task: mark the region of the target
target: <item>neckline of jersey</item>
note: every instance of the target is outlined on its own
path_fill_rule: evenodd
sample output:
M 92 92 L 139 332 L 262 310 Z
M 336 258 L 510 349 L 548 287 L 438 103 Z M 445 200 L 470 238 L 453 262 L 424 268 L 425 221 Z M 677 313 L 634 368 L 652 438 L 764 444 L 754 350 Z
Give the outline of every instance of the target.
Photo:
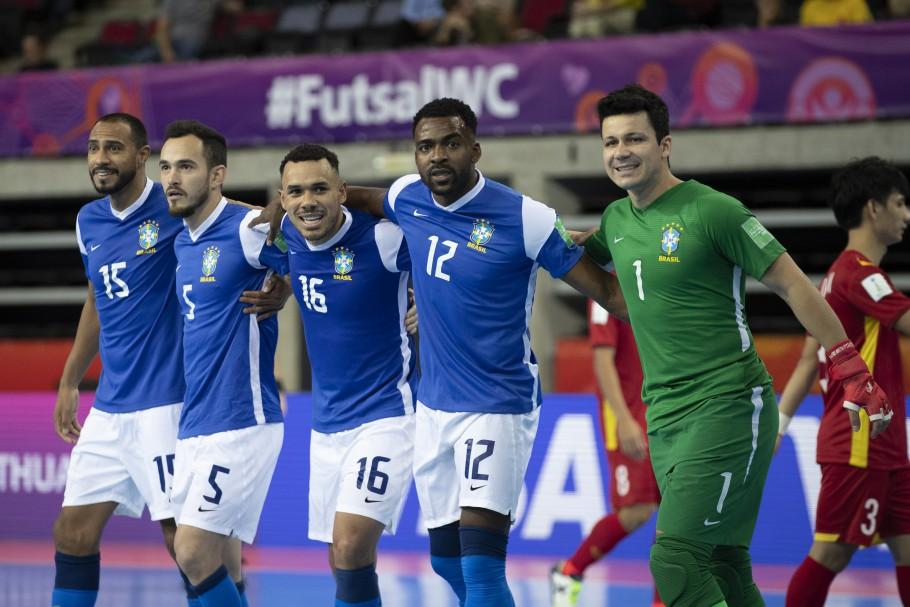
M 460 198 L 448 206 L 442 205 L 437 202 L 430 190 L 430 197 L 434 205 L 440 209 L 452 213 L 457 211 L 463 207 L 476 197 L 485 186 L 485 179 L 480 170 L 475 168 L 478 176 L 478 180 L 477 184 Z
M 121 211 L 116 210 L 111 202 L 110 196 L 108 196 L 108 202 L 112 215 L 121 222 L 125 220 L 142 206 L 148 198 L 155 183 L 148 176 L 143 191 L 137 199 Z
M 685 186 L 696 183 L 695 180 L 690 179 L 681 182 L 673 186 L 665 191 L 646 207 L 641 209 L 635 206 L 630 197 L 629 198 L 630 206 L 633 212 L 639 215 L 643 215 L 660 204 L 665 202 L 678 192 Z
M 210 216 L 204 221 L 194 230 L 190 229 L 186 219 L 183 220 L 192 242 L 196 242 L 203 234 L 218 218 L 226 207 L 227 205 L 227 199 L 223 196 L 217 206 Z
M 346 208 L 342 206 L 341 210 L 344 215 L 344 221 L 342 225 L 334 235 L 329 239 L 322 243 L 314 245 L 304 238 L 304 242 L 310 251 L 323 251 L 337 244 L 348 232 L 353 222 L 352 216 Z

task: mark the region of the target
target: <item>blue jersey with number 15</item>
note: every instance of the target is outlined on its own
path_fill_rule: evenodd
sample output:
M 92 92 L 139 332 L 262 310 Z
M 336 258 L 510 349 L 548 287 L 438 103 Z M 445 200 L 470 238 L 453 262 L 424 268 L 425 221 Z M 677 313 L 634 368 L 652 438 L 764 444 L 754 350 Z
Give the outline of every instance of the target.
M 177 300 L 173 295 L 176 261 L 173 246 L 175 237 L 182 229 L 182 222 L 168 214 L 168 205 L 161 186 L 148 179 L 141 196 L 122 211 L 115 211 L 108 196 L 88 203 L 78 213 L 76 225 L 77 240 L 87 277 L 92 284 L 100 326 L 99 346 L 102 365 L 102 371 L 94 402 L 95 408 L 110 413 L 125 413 L 183 401 L 185 387 L 182 356 L 182 323 Z
M 579 262 L 583 251 L 572 243 L 554 210 L 480 174 L 477 185 L 450 206 L 439 205 L 416 174 L 397 179 L 384 200 L 385 214 L 402 228 L 412 259 L 415 294 L 419 314 L 421 371 L 420 402 L 431 408 L 452 412 L 527 413 L 541 404 L 537 362 L 531 348 L 530 323 L 538 266 L 546 268 L 554 277 L 561 277 Z

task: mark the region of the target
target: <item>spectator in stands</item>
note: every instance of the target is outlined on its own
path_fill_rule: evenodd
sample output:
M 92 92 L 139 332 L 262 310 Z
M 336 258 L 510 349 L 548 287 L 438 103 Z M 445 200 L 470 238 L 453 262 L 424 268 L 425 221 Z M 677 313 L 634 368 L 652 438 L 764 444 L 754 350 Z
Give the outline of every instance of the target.
M 59 66 L 56 62 L 48 58 L 47 53 L 48 38 L 44 32 L 37 30 L 26 31 L 21 40 L 21 45 L 22 63 L 19 68 L 19 72 L 56 70 Z
M 574 38 L 595 37 L 617 34 L 628 34 L 634 31 L 637 12 L 644 6 L 644 0 L 574 0 L 571 6 L 571 14 L 569 26 L 569 35 Z
M 438 46 L 459 46 L 473 42 L 475 37 L 473 21 L 474 13 L 474 0 L 443 0 L 444 16 L 433 38 L 433 45 Z
M 155 27 L 154 44 L 140 51 L 134 59 L 138 62 L 159 61 L 169 63 L 196 59 L 200 57 L 208 41 L 212 24 L 219 9 L 233 14 L 243 9 L 242 0 L 164 0 Z
M 472 22 L 474 31 L 474 41 L 479 44 L 495 44 L 499 43 L 530 40 L 538 37 L 536 33 L 521 26 L 518 14 L 517 0 L 474 0 L 474 10 Z
M 401 19 L 398 36 L 397 46 L 410 46 L 430 44 L 445 14 L 441 0 L 403 0 L 401 11 Z
M 805 0 L 802 4 L 800 11 L 800 24 L 804 26 L 832 26 L 841 24 L 862 23 L 870 22 L 874 20 L 866 0 Z

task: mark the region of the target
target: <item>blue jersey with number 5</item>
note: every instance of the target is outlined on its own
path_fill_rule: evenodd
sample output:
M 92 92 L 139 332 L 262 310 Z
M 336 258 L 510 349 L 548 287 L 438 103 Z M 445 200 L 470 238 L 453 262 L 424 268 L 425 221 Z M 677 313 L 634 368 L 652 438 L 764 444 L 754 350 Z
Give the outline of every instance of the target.
M 528 413 L 541 403 L 537 361 L 531 349 L 530 323 L 538 266 L 546 268 L 554 277 L 561 277 L 578 263 L 583 251 L 572 243 L 554 210 L 501 184 L 480 175 L 476 186 L 448 207 L 437 204 L 417 174 L 399 178 L 388 191 L 384 202 L 385 214 L 402 228 L 412 259 L 415 294 L 420 322 L 421 402 L 430 408 L 453 412 Z
M 195 231 L 183 230 L 176 238 L 177 272 L 176 289 L 184 319 L 184 361 L 187 389 L 177 438 L 205 435 L 282 420 L 274 371 L 274 362 L 278 331 L 277 316 L 259 322 L 257 316 L 243 313 L 244 304 L 239 301 L 243 291 L 260 290 L 271 271 L 284 275 L 288 272 L 286 255 L 275 246 L 266 246 L 267 226 L 250 229 L 247 224 L 260 212 L 222 200 L 215 211 Z
M 292 284 L 300 309 L 312 371 L 313 427 L 317 432 L 332 433 L 350 429 L 375 420 L 413 413 L 417 379 L 413 341 L 404 329 L 410 261 L 400 228 L 392 223 L 378 220 L 363 213 L 343 209 L 345 223 L 331 239 L 318 245 L 309 244 L 286 216 L 281 226 L 288 245 Z
M 182 358 L 182 322 L 177 301 L 173 294 L 176 262 L 173 245 L 176 236 L 182 228 L 182 222 L 168 214 L 167 202 L 161 185 L 147 180 L 142 196 L 121 212 L 113 209 L 109 197 L 94 200 L 80 209 L 76 224 L 77 241 L 87 277 L 92 285 L 100 326 L 99 346 L 102 365 L 102 371 L 93 406 L 110 413 L 130 412 L 183 401 L 185 385 Z

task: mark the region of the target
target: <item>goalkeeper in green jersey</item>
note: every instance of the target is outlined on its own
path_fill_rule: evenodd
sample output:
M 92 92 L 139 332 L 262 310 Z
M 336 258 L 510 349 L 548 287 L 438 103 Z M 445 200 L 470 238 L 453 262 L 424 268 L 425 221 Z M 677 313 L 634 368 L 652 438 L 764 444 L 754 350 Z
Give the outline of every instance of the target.
M 648 404 L 647 425 L 652 463 L 661 494 L 656 541 L 650 554 L 650 567 L 663 602 L 672 607 L 752 606 L 765 604 L 752 578 L 749 547 L 777 434 L 778 414 L 770 377 L 756 353 L 744 310 L 746 275 L 759 279 L 787 302 L 803 326 L 827 349 L 833 376 L 845 386 L 845 413 L 859 427 L 859 409 L 864 407 L 873 423 L 873 437 L 885 429 L 891 416 L 885 399 L 828 304 L 779 243 L 739 201 L 695 181 L 682 181 L 672 174 L 669 164 L 672 145 L 667 106 L 658 96 L 635 84 L 608 94 L 597 104 L 602 128 L 604 167 L 610 179 L 629 194 L 606 208 L 599 229 L 585 241 L 586 253 L 602 266 L 613 264 L 627 305 L 644 372 L 643 399 Z

